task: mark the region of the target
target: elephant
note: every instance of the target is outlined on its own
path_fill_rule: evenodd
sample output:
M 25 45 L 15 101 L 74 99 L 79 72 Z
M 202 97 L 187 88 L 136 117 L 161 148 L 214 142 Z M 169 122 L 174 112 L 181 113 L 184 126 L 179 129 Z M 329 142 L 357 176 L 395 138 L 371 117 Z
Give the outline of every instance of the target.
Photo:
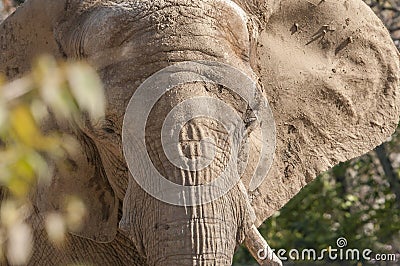
M 231 265 L 235 250 L 242 242 L 257 258 L 257 251 L 267 245 L 256 229 L 318 175 L 335 165 L 366 153 L 386 140 L 395 131 L 399 116 L 399 54 L 383 24 L 361 0 L 106 0 L 28 0 L 0 25 L 0 73 L 10 79 L 19 78 L 30 70 L 30 62 L 40 54 L 49 54 L 61 60 L 85 60 L 93 66 L 104 84 L 106 103 L 105 117 L 96 123 L 83 118 L 84 123 L 74 127 L 49 122 L 48 127 L 72 134 L 81 144 L 79 152 L 64 156 L 70 167 L 56 170 L 51 183 L 43 187 L 38 186 L 32 198 L 34 213 L 30 219 L 34 229 L 35 246 L 29 265 L 66 265 L 72 263 L 88 263 L 92 265 Z M 240 178 L 221 195 L 201 204 L 171 204 L 155 197 L 141 186 L 135 177 L 148 173 L 145 167 L 133 172 L 124 154 L 123 134 L 130 101 L 139 87 L 159 71 L 186 66 L 184 62 L 195 62 L 196 67 L 183 73 L 190 77 L 199 69 L 212 69 L 217 63 L 236 70 L 241 74 L 224 77 L 227 82 L 239 80 L 241 75 L 252 81 L 267 102 L 258 106 L 260 112 L 266 111 L 274 120 L 262 120 L 240 94 L 223 85 L 195 79 L 178 84 L 163 94 L 149 111 L 147 120 L 143 121 L 147 154 L 157 171 L 168 181 L 188 187 L 206 185 L 231 166 L 230 153 L 235 149 Z M 167 114 L 181 103 L 193 97 L 215 99 L 216 103 L 207 108 L 211 115 L 223 116 L 217 104 L 223 102 L 243 120 L 247 140 L 235 145 L 229 131 L 217 121 L 200 116 L 186 121 L 178 131 L 179 146 L 187 159 L 207 157 L 212 149 L 213 161 L 202 170 L 179 169 L 171 163 L 161 144 L 162 140 L 163 121 L 172 118 Z M 63 197 L 70 194 L 77 195 L 85 204 L 88 212 L 80 229 L 69 232 L 62 249 L 54 247 L 48 242 L 43 226 L 45 213 L 60 209 Z M 203 105 L 191 106 L 190 100 L 184 109 L 191 114 Z M 280 263 L 274 258 L 263 261 L 258 258 L 259 264 Z M 264 165 L 266 176 L 257 176 L 257 169 Z M 133 112 L 134 121 L 147 118 L 142 114 Z M 263 152 L 272 153 L 265 161 L 259 160 Z M 211 146 L 204 146 L 203 139 L 210 140 Z M 264 128 L 270 133 L 269 139 L 262 133 Z M 265 150 L 261 149 L 264 142 L 269 142 Z M 135 131 L 136 124 L 127 124 Z

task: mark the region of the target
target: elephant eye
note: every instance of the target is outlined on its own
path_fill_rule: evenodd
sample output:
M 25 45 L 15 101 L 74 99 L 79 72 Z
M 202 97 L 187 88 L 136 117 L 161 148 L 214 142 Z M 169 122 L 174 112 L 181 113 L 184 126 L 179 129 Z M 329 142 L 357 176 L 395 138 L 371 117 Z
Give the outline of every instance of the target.
M 115 134 L 116 132 L 114 122 L 109 119 L 107 119 L 103 121 L 101 128 L 103 131 L 104 132 L 108 134 Z
M 109 127 L 104 127 L 103 129 L 106 133 L 113 134 L 115 133 L 115 130 Z

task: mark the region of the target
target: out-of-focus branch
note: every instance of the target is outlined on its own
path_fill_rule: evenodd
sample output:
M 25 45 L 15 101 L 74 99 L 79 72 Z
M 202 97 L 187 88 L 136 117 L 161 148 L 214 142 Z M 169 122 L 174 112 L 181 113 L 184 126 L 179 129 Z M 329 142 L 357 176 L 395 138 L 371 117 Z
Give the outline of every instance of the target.
M 393 33 L 397 31 L 400 31 L 400 25 L 399 27 L 389 28 L 389 30 L 392 34 Z

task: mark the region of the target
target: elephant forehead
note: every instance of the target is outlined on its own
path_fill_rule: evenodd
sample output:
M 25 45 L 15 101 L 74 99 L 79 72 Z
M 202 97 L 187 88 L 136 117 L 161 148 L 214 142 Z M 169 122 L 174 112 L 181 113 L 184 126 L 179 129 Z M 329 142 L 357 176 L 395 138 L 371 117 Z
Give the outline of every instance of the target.
M 77 19 L 73 19 L 61 26 L 62 38 L 61 42 L 68 57 L 85 57 L 97 69 L 105 85 L 109 115 L 122 118 L 129 100 L 138 86 L 148 77 L 157 71 L 175 62 L 195 60 L 219 60 L 239 68 L 245 71 L 250 69 L 249 65 L 250 51 L 249 35 L 246 23 L 246 13 L 232 1 L 222 0 L 192 1 L 84 1 Z
M 104 57 L 119 56 L 125 59 L 127 54 L 134 52 L 138 54 L 145 54 L 155 48 L 154 44 L 161 48 L 168 48 L 173 49 L 170 44 L 175 45 L 181 38 L 186 40 L 181 43 L 191 44 L 200 40 L 185 39 L 186 36 L 192 37 L 207 36 L 217 39 L 226 38 L 239 53 L 248 54 L 248 38 L 246 14 L 242 9 L 233 2 L 225 0 L 217 0 L 195 1 L 186 0 L 184 1 L 109 1 L 85 2 L 81 8 L 86 11 L 79 14 L 78 20 L 81 27 L 76 27 L 76 20 L 66 24 L 73 24 L 74 28 L 69 35 L 79 47 L 76 47 L 80 56 L 99 57 L 100 52 Z M 125 50 L 118 49 L 129 43 Z M 137 44 L 135 48 L 131 43 Z

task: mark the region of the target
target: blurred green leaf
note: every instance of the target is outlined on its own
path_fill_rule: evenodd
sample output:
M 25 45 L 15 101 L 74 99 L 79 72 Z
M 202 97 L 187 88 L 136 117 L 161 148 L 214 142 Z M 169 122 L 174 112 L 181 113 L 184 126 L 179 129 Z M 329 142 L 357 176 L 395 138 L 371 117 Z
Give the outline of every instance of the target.
M 27 207 L 33 190 L 39 182 L 48 182 L 52 174 L 52 167 L 64 167 L 65 153 L 72 154 L 80 150 L 78 142 L 73 135 L 69 135 L 65 132 L 74 132 L 77 127 L 84 126 L 82 118 L 86 119 L 87 115 L 93 120 L 97 120 L 104 115 L 104 95 L 100 80 L 94 71 L 86 64 L 78 62 L 68 63 L 58 63 L 53 57 L 45 56 L 38 59 L 35 63 L 31 74 L 11 82 L 3 84 L 0 78 L 0 182 L 2 193 L 5 187 L 9 196 L 1 202 L 0 215 L 0 251 L 5 250 L 4 254 L 0 253 L 0 265 L 6 255 L 8 261 L 16 265 L 25 265 L 32 251 L 33 240 L 30 227 L 23 222 L 30 212 Z M 75 230 L 79 227 L 86 212 L 86 207 L 80 199 L 72 196 L 66 200 L 64 209 L 59 213 L 51 213 L 45 217 L 45 227 L 50 240 L 56 245 L 62 244 L 66 230 Z M 58 127 L 70 127 L 64 132 L 58 132 Z
M 103 93 L 103 89 L 102 84 L 98 76 L 94 70 L 86 64 L 82 63 L 76 63 L 66 68 L 66 73 L 71 89 L 72 93 L 74 97 L 77 101 L 80 108 L 88 112 L 90 116 L 95 121 L 99 119 L 104 116 L 105 103 L 105 99 Z

